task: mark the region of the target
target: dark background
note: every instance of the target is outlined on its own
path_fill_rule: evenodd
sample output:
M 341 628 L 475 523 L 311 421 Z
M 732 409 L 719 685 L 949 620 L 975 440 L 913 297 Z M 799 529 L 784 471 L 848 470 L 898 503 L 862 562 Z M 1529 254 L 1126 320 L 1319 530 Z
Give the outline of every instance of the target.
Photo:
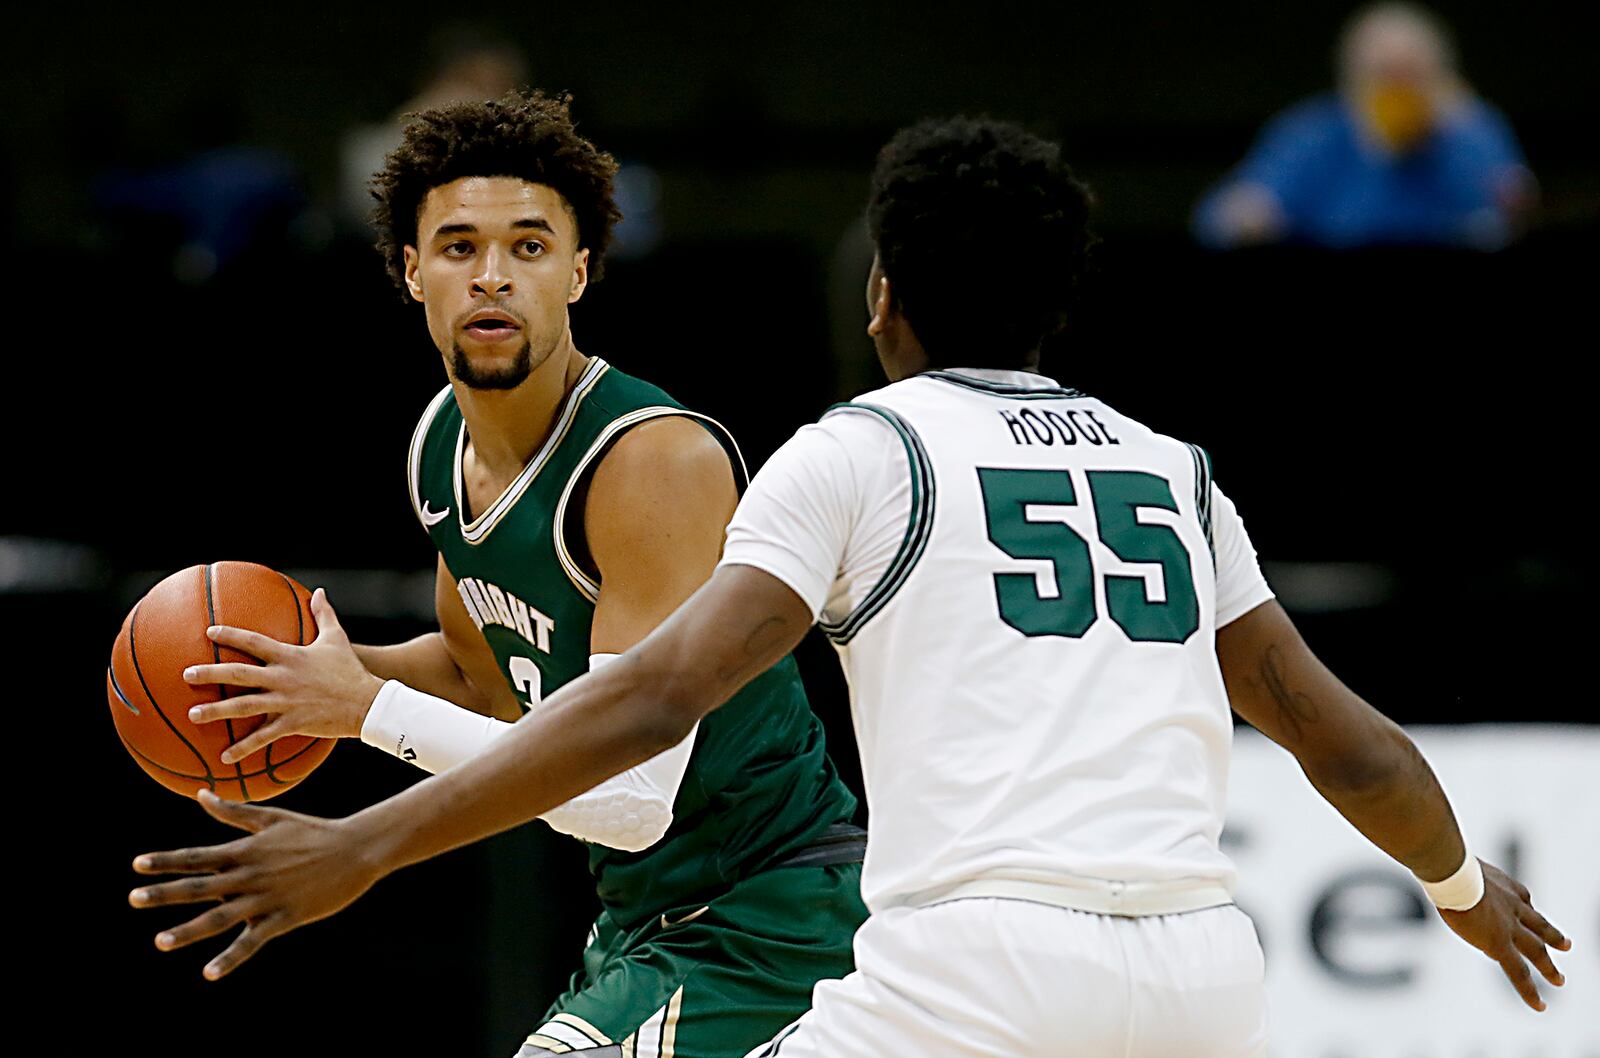
M 196 562 L 247 557 L 326 585 L 357 639 L 392 642 L 427 630 L 432 553 L 407 508 L 402 455 L 416 417 L 443 378 L 419 310 L 398 300 L 360 228 L 335 209 L 340 132 L 383 119 L 419 85 L 438 29 L 465 13 L 526 50 L 535 86 L 573 90 L 582 129 L 660 187 L 654 250 L 615 260 L 573 313 L 577 343 L 728 423 L 754 465 L 832 401 L 880 383 L 864 332 L 862 206 L 872 153 L 897 126 L 924 115 L 983 110 L 1058 137 L 1099 198 L 1097 264 L 1046 369 L 1164 431 L 1208 446 L 1281 595 L 1318 651 L 1359 691 L 1403 722 L 1593 721 L 1593 689 L 1579 677 L 1596 589 L 1587 470 L 1600 176 L 1592 31 L 1572 4 L 1449 4 L 1468 80 L 1511 118 L 1542 187 L 1542 207 L 1525 239 L 1506 252 L 1261 250 L 1219 256 L 1194 249 L 1185 229 L 1192 201 L 1242 154 L 1265 117 L 1330 83 L 1333 40 L 1350 4 L 979 4 L 527 4 L 483 12 L 417 5 L 274 5 L 270 13 L 114 8 L 37 9 L 11 26 L 0 137 L 0 259 L 8 309 L 0 593 L 23 778 L 13 791 L 13 867 L 26 887 L 14 962 L 64 1045 L 133 1054 L 509 1053 L 572 970 L 593 908 L 579 847 L 536 826 L 391 877 L 343 916 L 278 941 L 236 977 L 207 986 L 198 969 L 218 944 L 160 956 L 149 939 L 177 915 L 126 908 L 134 853 L 223 837 L 220 826 L 140 775 L 98 706 L 102 665 L 123 613 L 161 575 Z M 201 279 L 185 271 L 178 228 L 108 205 L 107 180 L 171 168 L 219 146 L 256 148 L 288 168 L 292 189 L 243 250 Z M 350 812 L 413 781 L 412 769 L 352 744 L 281 804 L 324 815 Z M 842 768 L 858 782 L 841 683 L 827 646 L 808 642 L 801 659 Z

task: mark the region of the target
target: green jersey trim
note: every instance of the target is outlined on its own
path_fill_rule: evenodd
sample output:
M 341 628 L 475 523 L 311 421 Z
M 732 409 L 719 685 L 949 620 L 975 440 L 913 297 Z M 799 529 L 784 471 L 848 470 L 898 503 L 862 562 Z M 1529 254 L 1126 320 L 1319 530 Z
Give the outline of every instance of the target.
M 1210 456 L 1202 447 L 1185 442 L 1195 466 L 1195 499 L 1197 515 L 1215 566 L 1216 561 L 1212 516 L 1212 472 Z
M 733 458 L 737 487 L 741 494 L 749 479 L 748 468 L 739 449 L 730 432 L 720 423 L 708 416 L 676 406 L 657 405 L 637 409 L 614 420 L 601 431 L 572 472 L 556 505 L 552 532 L 556 554 L 562 568 L 575 588 L 592 604 L 597 602 L 600 585 L 581 568 L 571 554 L 565 532 L 567 512 L 573 493 L 592 465 L 623 432 L 646 421 L 659 418 L 682 417 L 696 420 L 709 427 Z
M 853 611 L 839 622 L 819 622 L 819 627 L 837 646 L 847 645 L 868 621 L 883 609 L 906 581 L 924 553 L 931 534 L 935 510 L 936 488 L 932 465 L 920 437 L 907 421 L 896 413 L 884 407 L 861 403 L 836 404 L 825 412 L 823 418 L 839 413 L 853 412 L 874 414 L 884 419 L 898 433 L 907 455 L 911 478 L 911 508 L 906 531 L 899 548 L 879 581 Z
M 424 512 L 424 504 L 421 492 L 421 459 L 427 433 L 441 406 L 452 391 L 452 386 L 447 383 L 432 399 L 420 419 L 412 437 L 408 452 L 408 480 L 410 496 L 414 512 L 425 530 L 429 527 Z
M 1032 400 L 1082 398 L 1086 396 L 1083 392 L 1057 385 L 1035 388 L 981 379 L 941 370 L 921 372 L 918 377 L 925 377 L 989 395 L 1015 399 Z
M 470 522 L 457 518 L 464 542 L 475 545 L 482 542 L 521 498 L 570 431 L 580 404 L 610 366 L 603 360 L 595 356 L 580 377 L 567 399 L 547 440 L 518 476 L 493 503 Z M 467 432 L 464 420 L 459 430 L 452 468 L 454 495 L 457 512 L 465 511 L 462 469 Z

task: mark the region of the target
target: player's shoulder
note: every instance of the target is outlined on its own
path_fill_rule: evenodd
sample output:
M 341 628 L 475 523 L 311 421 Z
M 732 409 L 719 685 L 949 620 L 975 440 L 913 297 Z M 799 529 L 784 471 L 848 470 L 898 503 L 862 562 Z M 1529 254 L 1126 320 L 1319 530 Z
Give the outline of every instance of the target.
M 713 417 L 684 405 L 663 388 L 594 358 L 582 384 L 590 386 L 582 405 L 589 424 L 580 431 L 588 438 L 589 453 L 574 467 L 573 478 L 584 479 L 601 475 L 615 479 L 654 475 L 667 481 L 695 480 L 707 476 L 720 480 L 730 469 L 740 489 L 749 478 L 743 457 L 731 432 Z
M 1164 451 L 1181 464 L 1195 463 L 1196 469 L 1209 478 L 1210 455 L 1202 445 L 1167 433 L 1123 412 L 1100 400 L 1091 398 L 1097 415 L 1111 430 L 1122 444 L 1139 446 L 1147 451 Z
M 1141 419 L 1129 414 L 1097 397 L 1089 397 L 1088 401 L 1094 408 L 1098 416 L 1117 425 L 1121 432 L 1141 440 L 1156 443 L 1169 443 L 1182 444 L 1175 437 L 1149 425 Z
M 697 419 L 681 414 L 667 414 L 643 420 L 620 434 L 597 462 L 595 470 L 596 488 L 602 487 L 602 479 L 628 480 L 634 487 L 674 487 L 686 481 L 723 478 L 730 472 L 730 457 L 725 445 Z
M 899 438 L 914 430 L 906 417 L 909 411 L 903 381 L 861 394 L 850 400 L 837 403 L 826 409 L 815 423 L 802 427 L 796 436 L 797 440 L 808 441 L 813 449 L 824 445 L 822 438 L 846 455 L 860 456 L 878 445 L 894 446 Z
M 905 417 L 928 407 L 930 397 L 936 396 L 927 389 L 924 375 L 916 375 L 860 394 L 850 400 L 834 404 L 823 413 L 817 424 L 831 431 L 902 431 L 909 426 Z
M 578 385 L 587 387 L 583 404 L 590 413 L 599 417 L 615 419 L 631 415 L 643 409 L 656 408 L 685 409 L 684 405 L 661 387 L 624 371 L 596 357 L 592 361 Z
M 738 491 L 746 481 L 745 465 L 731 433 L 713 418 L 685 406 L 660 387 L 596 359 L 589 371 L 598 370 L 583 404 L 591 416 L 589 453 L 571 471 L 574 481 L 585 481 L 590 501 L 626 507 L 672 497 L 685 500 L 721 491 L 729 482 Z

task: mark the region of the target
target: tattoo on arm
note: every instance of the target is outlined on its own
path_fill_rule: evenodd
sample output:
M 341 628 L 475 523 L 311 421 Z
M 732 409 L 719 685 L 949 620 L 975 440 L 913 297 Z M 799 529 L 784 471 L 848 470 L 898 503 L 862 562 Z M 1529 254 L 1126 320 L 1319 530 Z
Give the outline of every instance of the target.
M 1321 711 L 1312 697 L 1290 686 L 1284 665 L 1281 647 L 1275 644 L 1265 650 L 1259 668 L 1259 676 L 1264 687 L 1276 703 L 1285 734 L 1293 741 L 1298 742 L 1303 738 L 1306 726 L 1318 722 Z
M 720 680 L 735 681 L 748 671 L 752 663 L 765 659 L 773 640 L 781 638 L 787 625 L 783 618 L 772 616 L 763 620 L 750 632 L 745 641 L 743 655 L 720 669 L 717 674 Z

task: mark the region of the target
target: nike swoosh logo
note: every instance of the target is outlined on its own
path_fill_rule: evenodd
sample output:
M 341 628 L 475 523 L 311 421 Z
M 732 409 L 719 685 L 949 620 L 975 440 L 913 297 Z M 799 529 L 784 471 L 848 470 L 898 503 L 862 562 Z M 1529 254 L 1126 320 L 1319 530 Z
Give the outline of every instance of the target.
M 704 906 L 696 911 L 676 920 L 669 920 L 665 914 L 661 915 L 660 918 L 662 928 L 667 928 L 686 924 L 697 919 L 709 910 L 709 906 Z
M 430 510 L 428 502 L 424 499 L 421 510 L 421 519 L 426 526 L 431 527 L 442 521 L 450 515 L 451 509 L 447 508 L 437 512 Z

